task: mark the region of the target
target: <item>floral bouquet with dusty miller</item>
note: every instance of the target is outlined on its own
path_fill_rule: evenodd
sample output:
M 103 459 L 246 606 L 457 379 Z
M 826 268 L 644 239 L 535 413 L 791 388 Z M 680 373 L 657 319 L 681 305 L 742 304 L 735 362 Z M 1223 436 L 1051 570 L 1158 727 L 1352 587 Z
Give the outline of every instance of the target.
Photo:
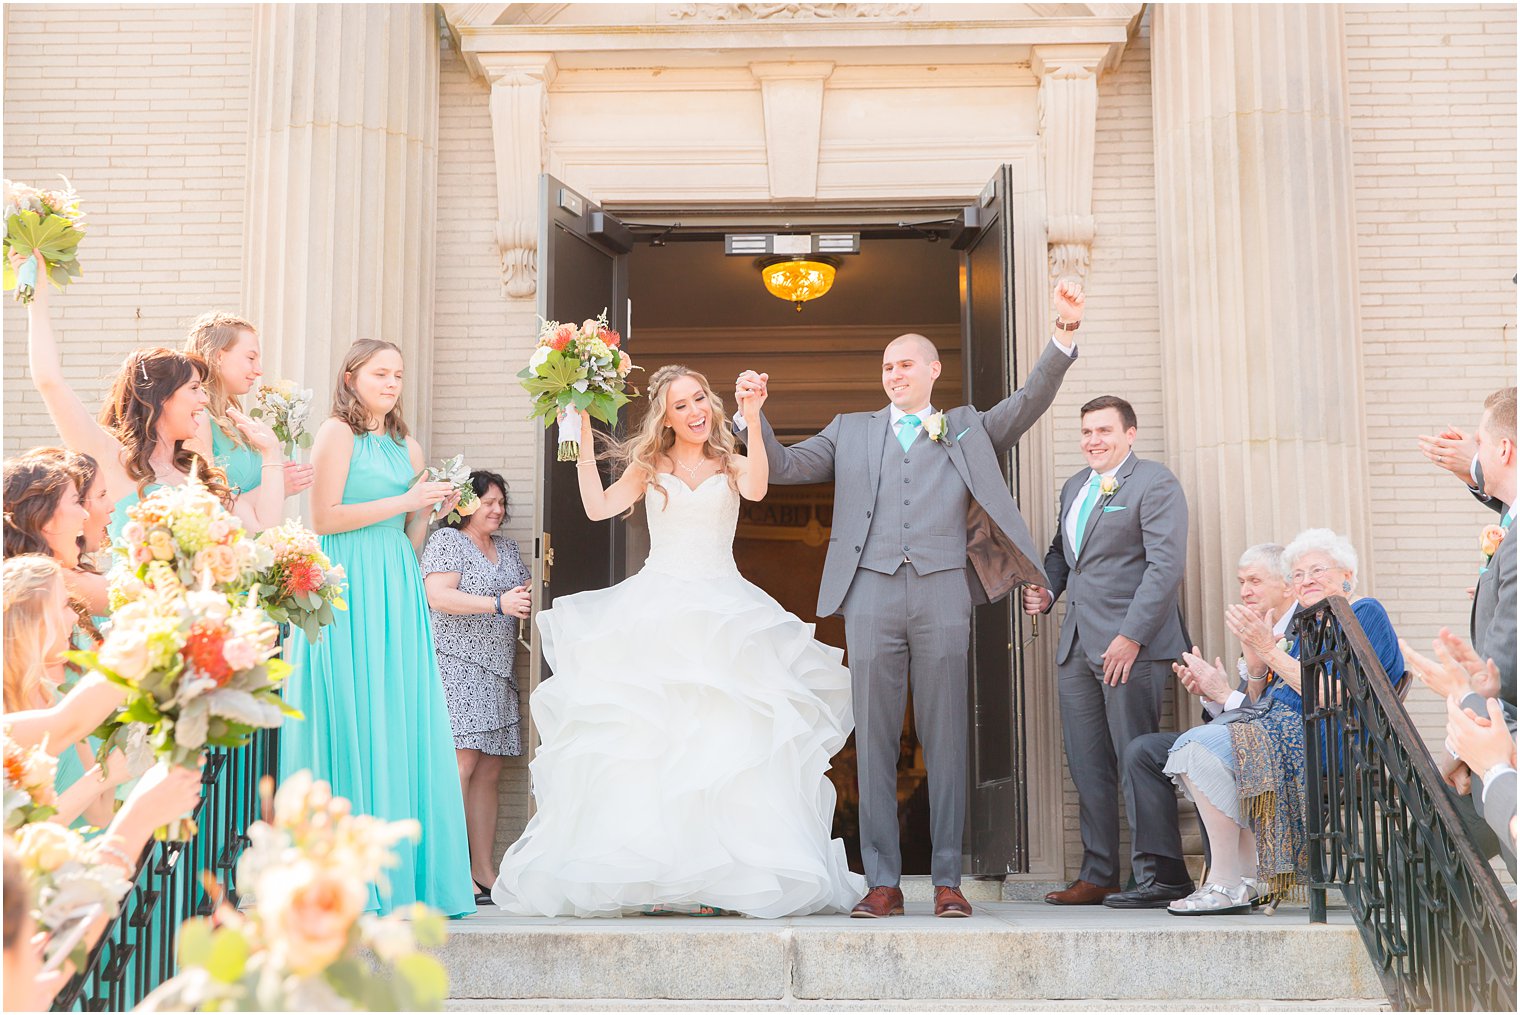
M 451 483 L 458 498 L 455 508 L 443 519 L 452 525 L 473 514 L 479 508 L 480 500 L 470 479 L 471 470 L 464 462 L 464 455 L 460 454 L 447 459 L 441 465 L 427 467 L 413 479 L 413 484 L 425 478 L 430 481 Z
M 77 258 L 77 247 L 84 237 L 83 225 L 84 215 L 79 206 L 78 198 L 65 177 L 63 190 L 43 190 L 4 179 L 4 213 L 6 224 L 4 271 L 4 289 L 14 290 L 17 301 L 30 304 L 38 283 L 39 266 L 33 254 L 40 256 L 45 265 L 47 276 L 60 288 L 82 274 Z M 12 267 L 9 255 L 13 251 L 21 260 L 19 267 Z
M 34 906 L 33 915 L 39 929 L 45 932 L 56 931 L 73 918 L 103 911 L 112 912 L 131 887 L 118 864 L 100 857 L 96 848 L 77 831 L 49 820 L 22 826 L 9 840 L 19 859 L 22 872 L 31 889 Z M 87 950 L 81 941 L 71 956 L 76 968 L 83 968 Z
M 196 768 L 207 746 L 242 747 L 256 729 L 278 727 L 286 716 L 301 718 L 301 713 L 284 702 L 278 691 L 292 668 L 279 657 L 278 630 L 251 593 L 236 597 L 208 586 L 192 590 L 152 589 L 113 612 L 110 628 L 98 651 L 70 651 L 65 656 L 85 669 L 98 672 L 126 691 L 124 705 L 94 733 L 102 740 L 98 756 L 103 765 L 113 747 L 129 748 L 133 724 L 144 724 L 154 757 L 182 767 Z M 183 841 L 195 833 L 194 820 L 184 819 L 161 831 L 161 837 Z
M 266 530 L 257 537 L 256 543 L 273 558 L 273 564 L 259 575 L 253 590 L 270 619 L 278 623 L 290 623 L 300 628 L 311 643 L 316 644 L 322 628 L 335 622 L 334 610 L 347 610 L 343 594 L 346 578 L 342 565 L 334 565 L 321 549 L 318 537 L 298 521 L 291 520 L 277 527 Z
M 631 401 L 626 378 L 635 365 L 621 347 L 621 336 L 609 327 L 605 308 L 596 320 L 585 320 L 579 325 L 543 320 L 538 344 L 526 368 L 517 375 L 533 400 L 531 418 L 541 419 L 546 427 L 553 421 L 559 421 L 558 461 L 573 461 L 579 456 L 581 420 L 579 413 L 583 411 L 609 425 L 615 425 L 619 408 Z
M 254 404 L 249 413 L 250 417 L 264 420 L 281 442 L 285 457 L 292 458 L 296 448 L 311 449 L 313 438 L 306 428 L 313 396 L 313 390 L 300 388 L 291 380 L 277 380 L 260 386 L 257 391 Z
M 179 973 L 148 996 L 138 1011 L 440 1011 L 449 988 L 443 964 L 423 950 L 441 948 L 446 938 L 446 922 L 440 914 L 419 903 L 383 917 L 365 913 L 371 884 L 385 885 L 385 869 L 396 865 L 395 844 L 418 837 L 421 828 L 415 820 L 393 822 L 351 813 L 350 803 L 305 771 L 290 776 L 271 797 L 271 780 L 264 779 L 265 820 L 249 827 L 250 844 L 238 860 L 237 883 L 240 893 L 253 896 L 253 906 L 241 912 L 223 900 L 211 917 L 187 920 L 179 929 Z

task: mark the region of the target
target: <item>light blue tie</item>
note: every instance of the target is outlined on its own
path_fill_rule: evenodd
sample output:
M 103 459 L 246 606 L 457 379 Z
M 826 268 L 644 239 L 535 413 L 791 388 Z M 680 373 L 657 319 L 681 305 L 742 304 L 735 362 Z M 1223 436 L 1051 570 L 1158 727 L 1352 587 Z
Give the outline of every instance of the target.
M 1088 520 L 1098 498 L 1101 477 L 1095 473 L 1087 486 L 1085 496 L 1077 517 L 1076 530 L 1073 540 L 1074 552 L 1079 554 Z
M 908 450 L 915 440 L 921 421 L 916 415 L 906 414 L 900 419 L 897 433 L 897 437 L 904 451 Z
M 1514 520 L 1514 509 L 1510 507 L 1503 515 L 1501 519 L 1501 526 L 1506 529 L 1508 529 Z

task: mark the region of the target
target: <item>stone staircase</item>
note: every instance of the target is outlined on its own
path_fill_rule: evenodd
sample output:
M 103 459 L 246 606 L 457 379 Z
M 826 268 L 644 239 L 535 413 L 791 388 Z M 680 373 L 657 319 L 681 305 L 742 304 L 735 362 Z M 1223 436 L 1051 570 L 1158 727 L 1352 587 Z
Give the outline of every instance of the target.
M 1182 919 L 1161 911 L 1119 912 L 1096 908 L 1055 908 L 1039 902 L 973 901 L 977 915 L 965 920 L 935 920 L 928 902 L 908 902 L 908 916 L 873 922 L 826 915 L 763 922 L 744 918 L 635 917 L 607 920 L 511 918 L 490 907 L 453 925 L 443 959 L 450 972 L 453 1010 L 1052 1010 L 1377 1010 L 1388 1005 L 1347 912 L 1332 911 L 1329 925 L 1311 926 L 1302 906 L 1283 906 L 1276 914 Z

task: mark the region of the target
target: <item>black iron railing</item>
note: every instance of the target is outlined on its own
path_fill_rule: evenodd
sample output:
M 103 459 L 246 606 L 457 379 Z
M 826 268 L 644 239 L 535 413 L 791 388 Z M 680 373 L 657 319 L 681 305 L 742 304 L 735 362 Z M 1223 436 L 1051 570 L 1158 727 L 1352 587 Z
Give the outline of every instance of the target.
M 1326 890 L 1339 889 L 1351 912 L 1392 1004 L 1399 1010 L 1514 1011 L 1516 987 L 1516 907 L 1466 833 L 1435 764 L 1345 598 L 1334 597 L 1298 617 L 1306 737 L 1311 921 L 1326 921 Z
M 178 929 L 184 918 L 211 913 L 216 901 L 202 884 L 201 871 L 209 872 L 234 905 L 238 899 L 235 878 L 237 858 L 248 843 L 247 829 L 260 815 L 260 781 L 264 775 L 278 776 L 278 729 L 258 730 L 249 746 L 234 749 L 212 748 L 202 776 L 203 796 L 195 815 L 199 829 L 188 842 L 152 842 L 144 849 L 133 884 L 116 917 L 91 952 L 85 966 L 56 997 L 53 1010 L 127 1011 L 174 973 Z

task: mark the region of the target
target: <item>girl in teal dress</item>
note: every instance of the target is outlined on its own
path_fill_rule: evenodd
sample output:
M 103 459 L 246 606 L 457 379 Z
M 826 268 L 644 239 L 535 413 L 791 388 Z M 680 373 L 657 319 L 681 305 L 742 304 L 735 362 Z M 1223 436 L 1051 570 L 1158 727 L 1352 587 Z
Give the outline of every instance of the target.
M 111 496 L 117 499 L 110 528 L 115 539 L 126 519 L 126 508 L 157 486 L 183 484 L 193 470 L 253 532 L 279 524 L 284 510 L 283 464 L 278 441 L 268 426 L 229 407 L 227 414 L 260 457 L 263 482 L 253 491 L 239 497 L 228 487 L 225 475 L 191 445 L 207 425 L 209 368 L 201 357 L 162 347 L 136 349 L 127 356 L 97 421 L 68 383 L 63 373 L 50 315 L 51 286 L 39 286 L 28 308 L 28 361 L 31 377 L 66 447 L 94 458 Z M 19 267 L 20 259 L 11 253 L 12 267 Z
M 390 820 L 415 819 L 420 825 L 420 840 L 397 847 L 400 863 L 389 872 L 388 886 L 371 886 L 367 909 L 383 913 L 419 901 L 454 917 L 475 912 L 464 812 L 450 723 L 437 663 L 419 556 L 433 514 L 452 510 L 452 485 L 413 479 L 425 468 L 420 444 L 410 438 L 400 410 L 402 359 L 396 345 L 361 339 L 348 352 L 334 393 L 332 415 L 317 431 L 313 451 L 312 521 L 325 554 L 347 573 L 347 606 L 314 646 L 298 637 L 285 697 L 305 718 L 286 721 L 281 734 L 281 776 L 307 769 L 352 803 L 354 811 Z
M 196 451 L 209 458 L 226 473 L 228 484 L 235 494 L 246 496 L 262 484 L 264 465 L 260 454 L 241 432 L 227 410 L 242 411 L 241 398 L 254 390 L 262 374 L 260 341 L 256 328 L 248 321 L 221 311 L 207 311 L 191 325 L 183 350 L 204 360 L 210 369 L 206 387 L 209 395 L 209 440 L 204 432 L 191 445 Z M 286 498 L 311 486 L 312 466 L 286 461 L 283 468 Z

